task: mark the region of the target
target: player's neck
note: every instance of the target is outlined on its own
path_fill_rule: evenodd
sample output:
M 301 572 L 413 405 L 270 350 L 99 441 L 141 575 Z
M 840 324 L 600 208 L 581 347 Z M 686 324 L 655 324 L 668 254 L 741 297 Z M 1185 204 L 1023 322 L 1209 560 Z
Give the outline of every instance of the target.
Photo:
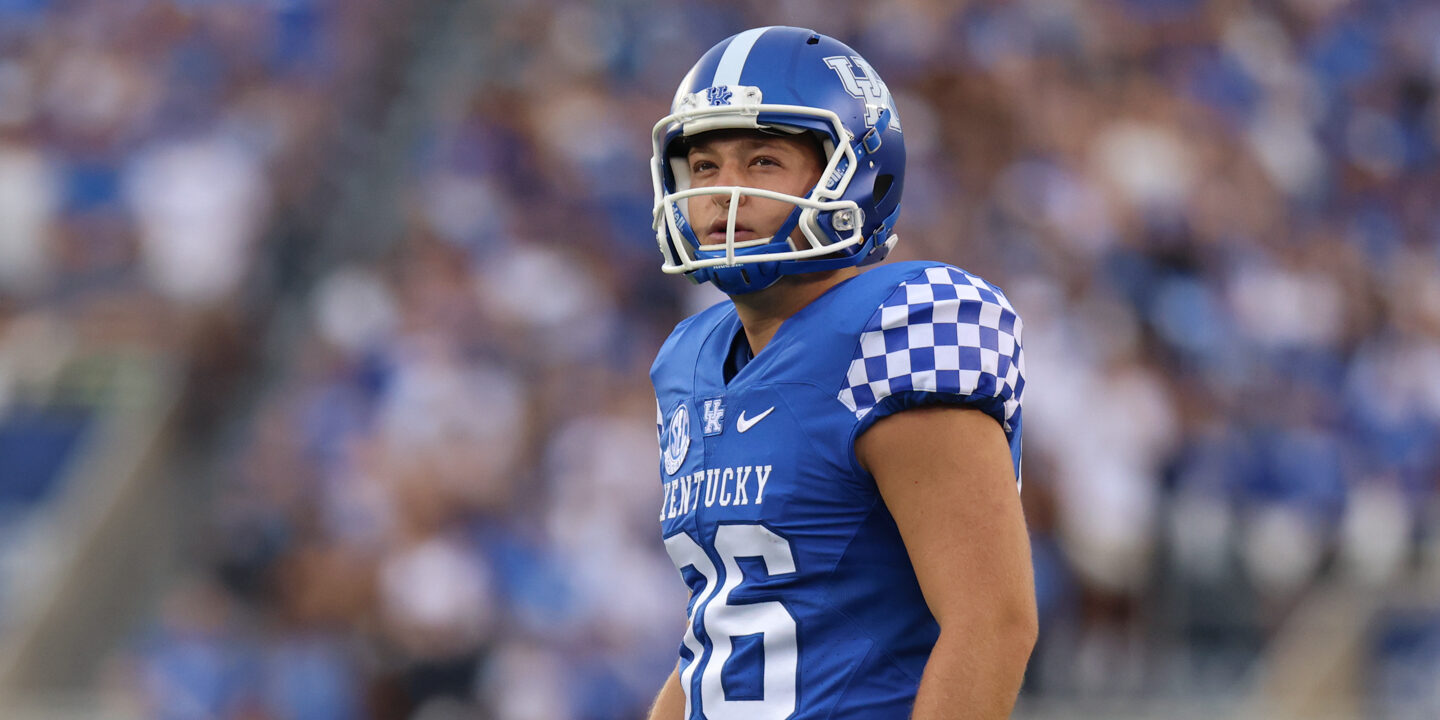
M 753 354 L 758 354 L 768 344 L 785 320 L 801 310 L 834 286 L 859 274 L 858 268 L 851 267 L 831 271 L 785 276 L 769 288 L 752 293 L 731 296 Z

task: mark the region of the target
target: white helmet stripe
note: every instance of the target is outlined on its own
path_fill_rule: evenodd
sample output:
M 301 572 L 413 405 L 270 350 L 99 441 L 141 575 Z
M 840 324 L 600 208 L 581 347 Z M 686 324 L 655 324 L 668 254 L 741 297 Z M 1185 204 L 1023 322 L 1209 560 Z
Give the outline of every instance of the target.
M 769 28 L 764 27 L 747 30 L 738 34 L 726 48 L 718 64 L 710 86 L 723 86 L 738 85 L 745 63 L 752 48 L 758 40 Z

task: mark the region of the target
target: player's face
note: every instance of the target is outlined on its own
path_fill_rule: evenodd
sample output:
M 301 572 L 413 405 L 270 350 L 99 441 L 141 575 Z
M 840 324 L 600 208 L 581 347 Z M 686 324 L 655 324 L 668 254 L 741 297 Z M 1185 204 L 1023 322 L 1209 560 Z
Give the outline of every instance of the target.
M 700 137 L 689 149 L 687 157 L 692 178 L 691 187 L 740 186 L 767 190 L 804 197 L 816 186 L 823 169 L 819 150 L 810 139 L 797 136 L 781 136 L 742 130 L 711 133 Z M 795 207 L 783 201 L 740 195 L 736 220 L 735 243 L 772 237 Z M 687 200 L 689 219 L 702 245 L 725 244 L 731 195 L 698 195 Z M 804 238 L 797 230 L 791 237 Z

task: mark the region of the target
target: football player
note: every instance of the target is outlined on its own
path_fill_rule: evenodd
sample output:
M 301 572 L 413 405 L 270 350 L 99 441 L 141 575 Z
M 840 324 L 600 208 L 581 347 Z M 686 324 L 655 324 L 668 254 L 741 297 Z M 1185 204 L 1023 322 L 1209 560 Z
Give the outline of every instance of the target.
M 685 77 L 653 136 L 654 220 L 664 271 L 712 283 L 731 298 L 679 323 L 652 365 L 660 443 L 660 523 L 664 545 L 691 592 L 676 667 L 654 702 L 651 720 L 711 720 L 1003 718 L 1011 712 L 1038 631 L 1028 541 L 1018 494 L 1024 378 L 1020 320 L 1000 289 L 959 268 L 935 262 L 880 263 L 893 246 L 904 180 L 904 129 L 889 91 L 870 65 L 846 44 L 803 28 L 769 27 L 739 32 L 706 52 Z

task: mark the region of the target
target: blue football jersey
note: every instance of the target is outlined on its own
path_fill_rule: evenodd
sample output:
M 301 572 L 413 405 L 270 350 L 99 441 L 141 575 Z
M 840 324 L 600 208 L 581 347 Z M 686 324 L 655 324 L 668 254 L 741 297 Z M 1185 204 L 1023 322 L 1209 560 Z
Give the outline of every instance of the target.
M 836 286 L 783 323 L 769 344 L 726 382 L 725 366 L 742 326 L 731 303 L 723 302 L 683 321 L 666 341 L 652 368 L 661 445 L 661 538 L 691 593 L 679 662 L 688 720 L 907 719 L 923 669 L 940 631 L 924 600 L 899 534 L 873 479 L 855 460 L 854 441 L 877 419 L 904 409 L 938 402 L 978 407 L 1002 423 L 1019 478 L 1023 381 L 1021 322 L 1000 289 L 962 270 L 940 263 L 908 262 L 880 266 Z

